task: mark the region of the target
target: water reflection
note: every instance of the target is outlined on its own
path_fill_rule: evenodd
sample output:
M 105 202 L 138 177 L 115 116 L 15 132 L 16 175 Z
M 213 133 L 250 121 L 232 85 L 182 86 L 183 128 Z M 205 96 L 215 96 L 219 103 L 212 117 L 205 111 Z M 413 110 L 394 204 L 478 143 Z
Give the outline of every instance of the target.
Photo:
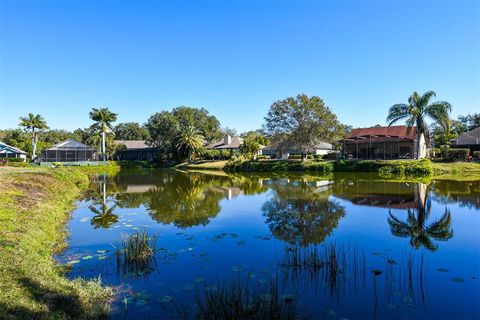
M 326 181 L 319 181 L 315 183 L 303 180 L 298 181 L 286 180 L 268 180 L 268 183 L 273 191 L 272 197 L 263 205 L 262 210 L 272 234 L 278 239 L 285 241 L 291 244 L 299 244 L 303 246 L 321 243 L 337 226 L 339 221 L 345 214 L 345 209 L 340 205 L 338 201 L 330 199 L 327 191 L 330 182 Z
M 117 205 L 109 206 L 107 202 L 107 183 L 105 175 L 99 175 L 94 181 L 94 187 L 90 189 L 90 193 L 87 193 L 91 203 L 88 207 L 95 215 L 91 220 L 91 224 L 93 225 L 95 229 L 100 228 L 108 229 L 112 225 L 118 222 L 118 216 L 114 214 L 114 210 L 116 209 Z

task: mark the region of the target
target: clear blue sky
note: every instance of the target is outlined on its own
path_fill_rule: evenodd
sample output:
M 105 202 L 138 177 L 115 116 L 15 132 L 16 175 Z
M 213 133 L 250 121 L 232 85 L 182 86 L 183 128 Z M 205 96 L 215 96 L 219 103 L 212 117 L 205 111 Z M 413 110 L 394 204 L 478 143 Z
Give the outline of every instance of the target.
M 88 113 L 93 106 L 105 106 L 119 114 L 119 122 L 133 121 L 144 123 L 152 113 L 182 105 L 206 108 L 220 120 L 222 125 L 242 131 L 259 128 L 272 101 L 301 93 L 321 96 L 344 123 L 356 126 L 384 124 L 388 108 L 394 103 L 405 102 L 412 91 L 436 90 L 438 99 L 448 101 L 454 106 L 453 116 L 480 111 L 480 1 L 400 2 L 379 1 L 329 2 L 157 2 L 123 1 L 8 2 L 0 1 L 0 128 L 17 127 L 19 117 L 30 112 L 42 114 L 52 128 L 73 129 L 90 125 Z

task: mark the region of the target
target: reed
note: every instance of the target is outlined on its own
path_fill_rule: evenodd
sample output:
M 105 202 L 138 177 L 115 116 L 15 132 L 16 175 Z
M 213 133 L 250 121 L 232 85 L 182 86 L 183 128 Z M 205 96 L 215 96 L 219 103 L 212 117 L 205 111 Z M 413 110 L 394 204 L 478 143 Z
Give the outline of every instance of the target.
M 264 285 L 251 285 L 248 279 L 239 278 L 233 280 L 229 283 L 225 283 L 218 288 L 214 288 L 207 286 L 197 292 L 195 298 L 197 319 L 241 319 L 248 320 L 301 319 L 305 317 L 299 315 L 299 310 L 296 299 L 294 295 L 282 295 L 277 279 L 272 279 Z
M 152 265 L 155 261 L 156 244 L 158 237 L 158 235 L 148 233 L 145 228 L 130 235 L 126 234 L 121 234 L 121 241 L 120 245 L 117 245 L 116 253 L 117 261 L 117 266 L 122 268 L 125 273 L 134 273 L 141 275 L 152 269 Z

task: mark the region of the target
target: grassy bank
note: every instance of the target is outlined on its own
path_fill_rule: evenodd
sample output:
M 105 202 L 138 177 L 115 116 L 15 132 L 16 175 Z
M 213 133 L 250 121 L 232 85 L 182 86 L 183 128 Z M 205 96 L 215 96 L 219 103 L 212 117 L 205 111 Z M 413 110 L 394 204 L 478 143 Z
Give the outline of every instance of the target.
M 175 167 L 175 168 L 183 170 L 223 170 L 228 162 L 224 160 L 218 160 L 220 161 L 201 161 L 194 163 L 182 163 L 176 166 Z
M 445 175 L 476 176 L 480 176 L 480 162 L 433 162 L 432 165 L 435 175 Z
M 0 178 L 2 182 L 0 189 L 0 280 L 0 319 L 87 319 L 100 318 L 106 315 L 113 290 L 101 286 L 101 281 L 67 280 L 62 274 L 62 267 L 55 264 L 52 258 L 53 254 L 64 248 L 66 235 L 65 225 L 69 218 L 69 213 L 74 207 L 75 200 L 88 187 L 88 174 L 106 170 L 113 171 L 116 167 L 112 165 L 106 167 L 58 168 L 54 169 L 40 168 L 0 168 Z
M 322 173 L 339 172 L 369 172 L 376 173 L 387 176 L 392 175 L 401 176 L 405 175 L 428 176 L 434 172 L 430 160 L 410 161 L 406 160 L 390 161 L 347 161 L 343 160 L 333 161 L 285 161 L 279 160 L 277 161 L 257 161 L 229 162 L 224 169 L 230 172 L 287 172 L 291 171 L 296 172 L 318 172 Z

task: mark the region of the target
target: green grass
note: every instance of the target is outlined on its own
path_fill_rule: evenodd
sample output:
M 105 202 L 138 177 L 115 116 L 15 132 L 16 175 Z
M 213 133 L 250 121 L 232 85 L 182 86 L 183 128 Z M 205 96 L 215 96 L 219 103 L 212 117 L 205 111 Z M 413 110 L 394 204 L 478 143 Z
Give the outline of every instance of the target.
M 107 167 L 67 168 L 50 169 L 34 167 L 25 168 L 0 168 L 1 187 L 0 193 L 0 319 L 93 319 L 105 316 L 109 309 L 110 300 L 113 292 L 111 288 L 101 286 L 101 280 L 87 281 L 81 279 L 67 280 L 61 272 L 66 268 L 55 264 L 51 256 L 65 247 L 66 230 L 65 225 L 69 218 L 69 213 L 74 207 L 74 202 L 87 187 L 89 182 L 88 175 L 99 170 L 104 171 Z M 115 166 L 111 165 L 107 170 L 114 170 Z
M 447 175 L 464 176 L 462 177 L 469 176 L 480 176 L 480 162 L 433 162 L 432 165 L 435 175 Z
M 180 169 L 195 170 L 223 170 L 228 161 L 224 160 L 218 160 L 216 161 L 202 161 L 194 163 L 183 163 L 176 166 L 176 168 Z

